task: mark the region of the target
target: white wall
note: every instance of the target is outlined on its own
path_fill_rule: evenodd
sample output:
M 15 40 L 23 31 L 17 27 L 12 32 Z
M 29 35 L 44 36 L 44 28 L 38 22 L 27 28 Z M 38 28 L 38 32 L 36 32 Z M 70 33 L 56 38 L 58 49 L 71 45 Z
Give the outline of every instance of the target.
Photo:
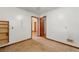
M 59 41 L 65 43 L 75 46 L 79 47 L 79 8 L 78 7 L 68 8 L 67 7 L 65 8 L 61 7 L 63 8 L 59 8 L 51 11 L 45 14 L 42 15 L 47 16 L 47 30 L 46 28 L 47 32 L 47 36 L 46 34 L 47 38 L 48 38 Z M 67 42 L 67 38 L 71 38 L 71 39 L 75 41 L 73 43 Z
M 34 16 L 36 14 L 31 13 L 21 9 L 12 7 L 13 8 L 9 7 L 11 8 L 6 7 L 2 8 L 1 6 L 0 8 L 0 20 L 2 20 L 7 21 L 5 20 L 9 21 L 10 25 L 9 30 L 10 28 L 10 31 L 9 36 L 10 34 L 9 39 L 9 43 L 11 43 L 19 41 L 26 39 L 31 38 L 31 16 Z M 13 26 L 14 29 L 12 29 Z

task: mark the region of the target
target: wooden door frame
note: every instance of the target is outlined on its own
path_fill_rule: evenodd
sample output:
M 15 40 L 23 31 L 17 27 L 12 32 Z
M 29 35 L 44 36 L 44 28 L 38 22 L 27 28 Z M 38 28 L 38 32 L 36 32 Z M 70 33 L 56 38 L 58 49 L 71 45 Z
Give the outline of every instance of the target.
M 40 20 L 38 17 L 35 16 L 31 16 L 31 38 L 32 38 L 32 17 L 37 18 L 37 20 Z M 45 39 L 47 34 L 47 16 L 43 16 L 43 17 L 46 17 L 46 35 L 45 35 Z M 40 33 L 40 23 L 39 23 L 39 33 Z M 39 35 L 40 36 L 40 34 Z M 40 22 L 40 21 L 39 22 Z
M 42 16 L 45 17 L 45 25 L 44 23 L 45 27 L 45 37 L 46 39 L 47 31 L 47 16 Z
M 44 28 L 45 33 L 45 35 L 44 33 L 46 39 L 47 30 L 47 26 L 46 28 L 47 24 L 47 16 L 44 16 L 40 18 L 41 21 L 41 18 L 45 18 L 45 25 L 44 23 L 45 30 Z
M 31 16 L 31 39 L 32 37 L 32 29 L 33 25 L 32 27 L 32 20 L 33 22 L 32 18 L 37 18 L 37 19 L 39 18 L 35 16 Z

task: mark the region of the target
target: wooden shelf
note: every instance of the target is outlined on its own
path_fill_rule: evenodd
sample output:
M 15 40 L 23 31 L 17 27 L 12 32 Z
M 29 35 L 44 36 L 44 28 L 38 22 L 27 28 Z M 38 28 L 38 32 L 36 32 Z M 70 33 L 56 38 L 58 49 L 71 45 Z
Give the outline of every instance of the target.
M 0 40 L 7 39 L 8 39 L 8 36 L 2 36 L 1 38 L 0 36 Z
M 5 26 L 0 26 L 0 28 L 8 28 L 8 26 L 4 27 Z
M 8 20 L 7 22 L 5 21 L 0 21 L 1 26 L 3 24 L 9 25 L 8 24 Z
M 4 39 L 5 40 L 0 40 L 0 45 L 5 45 L 3 44 L 8 43 L 8 41 Z
M 3 32 L 1 33 L 0 34 L 8 34 L 8 32 Z
M 0 27 L 1 28 L 7 28 L 8 30 L 8 27 Z
M 9 42 L 9 22 L 7 21 L 0 21 L 0 44 L 4 44 Z

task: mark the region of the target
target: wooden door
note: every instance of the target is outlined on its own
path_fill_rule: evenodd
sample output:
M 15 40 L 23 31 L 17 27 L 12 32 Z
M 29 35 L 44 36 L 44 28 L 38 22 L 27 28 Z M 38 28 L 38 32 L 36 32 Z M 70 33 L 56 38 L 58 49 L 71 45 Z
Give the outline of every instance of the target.
M 34 22 L 34 32 L 36 32 L 36 22 Z
M 43 18 L 44 17 L 40 18 L 40 36 L 44 36 L 44 22 Z
M 5 44 L 9 42 L 9 22 L 7 21 L 0 21 L 0 45 L 1 45 Z

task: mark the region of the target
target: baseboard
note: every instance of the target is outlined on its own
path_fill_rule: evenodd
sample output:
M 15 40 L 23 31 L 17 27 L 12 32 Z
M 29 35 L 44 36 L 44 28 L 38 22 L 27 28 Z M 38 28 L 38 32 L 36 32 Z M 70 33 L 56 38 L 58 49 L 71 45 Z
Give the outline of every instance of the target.
M 30 38 L 22 40 L 16 42 L 10 43 L 0 46 L 0 48 L 3 48 L 8 46 L 13 45 L 17 43 L 18 43 L 28 40 L 32 39 L 33 38 Z
M 79 49 L 79 47 L 73 46 L 74 45 L 70 45 L 66 43 L 65 43 L 55 40 L 51 39 L 46 37 L 46 39 L 59 43 L 69 46 L 71 46 L 71 47 Z

